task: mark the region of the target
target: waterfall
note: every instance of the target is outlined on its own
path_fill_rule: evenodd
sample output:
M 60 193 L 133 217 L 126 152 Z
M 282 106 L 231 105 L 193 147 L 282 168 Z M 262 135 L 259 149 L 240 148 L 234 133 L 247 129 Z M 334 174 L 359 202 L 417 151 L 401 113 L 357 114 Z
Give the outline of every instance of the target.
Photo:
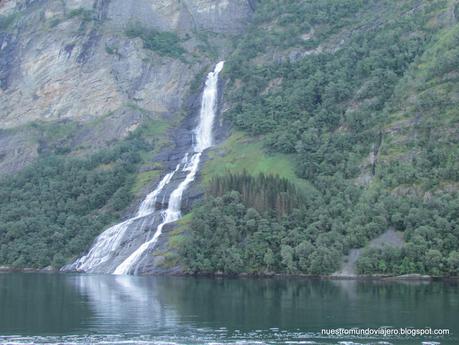
M 154 211 L 155 204 L 158 196 L 164 188 L 171 180 L 173 176 L 178 170 L 180 165 L 177 165 L 176 169 L 164 176 L 154 191 L 148 194 L 141 204 L 135 216 L 121 223 L 115 225 L 104 231 L 97 239 L 87 254 L 83 256 L 70 266 L 65 268 L 65 270 L 90 271 L 111 259 L 119 248 L 126 232 L 135 221 L 141 220 L 140 228 L 143 228 L 148 225 L 146 216 L 151 215 Z
M 190 157 L 188 153 L 184 156 L 182 171 L 187 173 L 185 178 L 170 195 L 167 209 L 162 214 L 162 221 L 157 228 L 155 233 L 151 239 L 145 242 L 119 265 L 115 270 L 113 274 L 127 274 L 131 273 L 136 264 L 147 249 L 154 246 L 162 232 L 164 226 L 179 219 L 181 215 L 180 211 L 183 192 L 186 190 L 190 183 L 194 181 L 196 174 L 198 170 L 201 156 L 204 150 L 208 148 L 212 145 L 212 131 L 216 110 L 218 86 L 218 76 L 223 67 L 223 62 L 219 62 L 213 71 L 208 74 L 205 87 L 202 98 L 200 113 L 199 123 L 194 132 L 195 143 L 193 147 L 193 153 Z
M 135 216 L 104 231 L 95 241 L 88 253 L 80 258 L 70 265 L 62 269 L 89 272 L 105 271 L 100 268 L 107 262 L 117 258 L 118 252 L 121 248 L 123 240 L 133 228 L 141 231 L 153 225 L 157 211 L 155 207 L 158 197 L 169 184 L 177 173 L 181 173 L 186 176 L 169 195 L 167 209 L 160 211 L 161 221 L 152 237 L 141 244 L 114 269 L 107 271 L 116 274 L 126 274 L 135 273 L 139 261 L 147 250 L 153 248 L 162 232 L 164 226 L 179 219 L 181 215 L 181 204 L 183 193 L 194 180 L 199 168 L 202 153 L 212 145 L 212 129 L 216 113 L 218 89 L 218 77 L 225 62 L 221 61 L 216 66 L 214 70 L 208 74 L 203 92 L 198 125 L 193 132 L 193 145 L 190 151 L 186 153 L 181 161 L 174 170 L 165 175 L 159 183 L 155 190 L 148 194 L 141 204 Z

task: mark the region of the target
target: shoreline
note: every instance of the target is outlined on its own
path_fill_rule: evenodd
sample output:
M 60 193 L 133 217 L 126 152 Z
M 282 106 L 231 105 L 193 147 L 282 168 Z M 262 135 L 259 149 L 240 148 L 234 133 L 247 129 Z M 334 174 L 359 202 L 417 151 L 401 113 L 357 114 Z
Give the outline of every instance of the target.
M 459 281 L 459 276 L 433 276 L 418 274 L 394 275 L 383 275 L 379 274 L 371 275 L 346 275 L 348 276 L 340 275 L 318 275 L 296 274 L 279 273 L 269 274 L 263 273 L 251 274 L 247 273 L 235 274 L 209 273 L 205 273 L 191 274 L 184 273 L 180 274 L 172 274 L 172 276 L 182 276 L 205 277 L 220 279 L 218 278 L 265 279 L 269 279 L 269 278 L 282 280 L 283 279 L 298 279 L 315 280 L 358 281 L 383 281 L 390 282 L 388 281 L 408 282 L 406 281 L 414 282 L 453 281 Z M 159 274 L 162 275 L 169 275 L 167 274 Z
M 275 279 L 300 279 L 323 280 L 332 280 L 375 281 L 410 281 L 414 282 L 453 281 L 459 281 L 459 276 L 434 276 L 418 274 L 394 275 L 385 274 L 365 275 L 315 275 L 299 274 L 277 273 L 250 273 L 228 274 L 220 272 L 212 273 L 188 273 L 175 271 L 175 272 L 159 272 L 141 275 L 146 277 L 151 276 L 165 276 L 188 277 L 203 277 L 219 279 L 225 278 L 260 279 L 274 278 Z M 5 273 L 48 273 L 53 274 L 57 273 L 66 274 L 71 273 L 86 274 L 82 272 L 64 272 L 50 267 L 42 268 L 13 268 L 5 266 L 0 266 L 0 274 Z

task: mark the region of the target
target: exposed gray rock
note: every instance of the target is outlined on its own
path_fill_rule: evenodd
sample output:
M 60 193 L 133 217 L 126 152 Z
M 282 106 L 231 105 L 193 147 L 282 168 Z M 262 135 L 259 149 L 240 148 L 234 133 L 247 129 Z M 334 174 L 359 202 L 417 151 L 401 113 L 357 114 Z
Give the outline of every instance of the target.
M 19 171 L 32 162 L 38 155 L 38 144 L 32 142 L 31 137 L 31 132 L 26 130 L 22 131 L 0 130 L 0 171 L 7 173 L 14 173 Z
M 150 250 L 142 259 L 139 263 L 139 267 L 137 273 L 141 275 L 157 275 L 166 274 L 170 275 L 183 273 L 183 268 L 177 263 L 170 265 L 166 262 L 166 257 L 172 255 L 177 255 L 171 249 L 168 241 L 171 236 L 172 230 L 173 232 L 175 228 L 175 224 L 167 224 L 163 229 L 163 235 L 159 238 L 154 250 Z
M 181 33 L 190 33 L 194 30 L 206 30 L 218 33 L 238 33 L 245 27 L 253 11 L 249 1 L 245 0 L 141 0 L 134 1 L 117 0 L 111 0 L 108 11 L 108 17 L 113 27 L 123 27 L 132 22 L 137 22 L 146 27 L 166 31 L 175 31 Z
M 162 221 L 161 211 L 167 209 L 169 196 L 186 177 L 187 172 L 177 171 L 170 182 L 158 195 L 154 213 L 143 218 L 134 220 L 133 224 L 123 236 L 121 244 L 116 253 L 108 260 L 97 267 L 97 272 L 111 272 L 147 240 L 151 239 L 157 227 Z M 190 104 L 190 112 L 179 128 L 175 128 L 175 144 L 154 157 L 153 161 L 160 161 L 164 167 L 166 172 L 171 172 L 181 160 L 192 144 L 192 131 L 195 125 L 197 109 L 196 105 L 200 99 L 200 95 L 195 95 Z M 170 232 L 175 229 L 176 224 L 170 223 L 165 226 L 162 233 L 154 247 L 148 249 L 146 253 L 142 256 L 133 273 L 138 274 L 177 274 L 183 271 L 179 265 L 165 268 L 163 265 L 167 254 L 171 252 L 169 240 Z M 193 205 L 203 197 L 203 189 L 199 182 L 200 176 L 198 175 L 195 182 L 188 189 L 184 191 L 181 208 L 184 214 L 191 210 Z M 129 218 L 136 213 L 138 206 L 147 193 L 154 189 L 159 179 L 151 184 L 125 214 L 125 218 Z M 73 266 L 64 266 L 63 271 L 73 271 Z M 219 112 L 217 119 L 222 116 Z M 204 156 L 201 165 L 206 158 Z
M 154 116 L 172 116 L 185 107 L 191 82 L 205 67 L 213 64 L 206 53 L 198 50 L 204 45 L 196 31 L 213 33 L 207 43 L 221 56 L 228 52 L 229 37 L 240 32 L 248 22 L 253 11 L 253 4 L 246 0 L 67 0 L 62 1 L 44 0 L 8 0 L 0 2 L 0 15 L 14 15 L 14 20 L 7 32 L 0 33 L 0 128 L 17 128 L 34 121 L 60 121 L 66 118 L 83 124 L 102 118 L 105 125 L 109 124 L 112 115 L 117 125 L 135 126 L 135 113 L 126 111 L 126 106 L 130 104 Z M 171 58 L 143 48 L 141 39 L 129 39 L 123 32 L 130 23 L 139 23 L 147 28 L 177 32 L 186 51 L 182 58 Z M 105 129 L 100 126 L 102 140 L 96 133 L 78 134 L 80 141 L 86 140 L 85 145 L 97 147 L 106 136 Z M 108 129 L 109 134 L 116 132 L 121 138 L 129 132 L 118 127 Z
M 374 239 L 370 241 L 366 248 L 380 248 L 389 247 L 400 248 L 404 246 L 404 241 L 403 236 L 400 232 L 396 232 L 393 228 L 390 228 Z M 344 259 L 341 269 L 333 274 L 333 276 L 340 277 L 355 277 L 357 274 L 356 264 L 362 253 L 363 247 L 358 249 L 351 249 L 348 254 Z
M 198 73 L 204 83 L 205 75 L 204 70 L 215 64 L 215 56 L 222 58 L 231 48 L 231 36 L 240 33 L 249 21 L 254 7 L 253 0 L 47 0 L 9 0 L 0 3 L 0 14 L 13 14 L 15 19 L 8 31 L 0 33 L 0 104 L 0 173 L 18 171 L 36 158 L 40 153 L 52 152 L 57 143 L 48 143 L 45 135 L 40 135 L 40 126 L 34 127 L 34 137 L 26 130 L 31 122 L 58 122 L 76 124 L 70 136 L 62 139 L 64 144 L 74 148 L 84 147 L 89 150 L 106 146 L 112 141 L 126 136 L 148 118 L 159 117 L 175 121 L 184 111 L 188 114 L 178 127 L 170 131 L 171 145 L 152 158 L 152 163 L 160 163 L 165 173 L 173 169 L 190 148 L 200 106 L 202 88 L 190 96 L 190 85 Z M 122 237 L 123 243 L 114 259 L 106 262 L 100 270 L 111 271 L 152 235 L 161 220 L 161 210 L 167 207 L 166 197 L 184 179 L 183 173 L 177 173 L 158 198 L 157 212 L 134 222 L 143 222 Z M 124 31 L 131 24 L 161 31 L 172 31 L 177 34 L 185 51 L 181 57 L 176 58 L 143 48 L 143 41 L 139 38 L 129 39 Z M 138 264 L 139 273 L 153 273 L 158 271 L 164 260 L 164 254 L 169 248 L 168 233 L 173 230 L 174 225 L 168 225 L 159 239 L 154 255 L 145 255 L 145 261 Z M 196 182 L 184 193 L 182 209 L 185 213 L 203 196 L 203 188 Z M 228 135 L 227 123 L 219 116 L 214 127 L 218 142 Z M 125 213 L 126 217 L 133 215 L 142 197 L 153 189 L 158 181 L 152 181 L 150 185 Z
M 382 248 L 385 246 L 391 246 L 396 248 L 400 248 L 403 247 L 404 243 L 403 237 L 402 233 L 398 232 L 396 232 L 393 228 L 389 228 L 389 229 L 379 236 L 371 241 L 370 242 L 369 247 L 372 248 Z
M 6 32 L 0 32 L 0 89 L 3 91 L 7 89 L 10 83 L 10 77 L 15 67 L 15 63 L 17 59 L 16 51 L 17 43 L 14 36 Z
M 138 110 L 127 107 L 123 107 L 101 118 L 90 126 L 83 126 L 78 130 L 76 130 L 71 141 L 71 146 L 75 147 L 87 145 L 89 142 L 93 147 L 100 148 L 108 145 L 119 138 L 125 137 L 139 126 L 143 122 L 145 117 L 149 114 L 145 114 Z

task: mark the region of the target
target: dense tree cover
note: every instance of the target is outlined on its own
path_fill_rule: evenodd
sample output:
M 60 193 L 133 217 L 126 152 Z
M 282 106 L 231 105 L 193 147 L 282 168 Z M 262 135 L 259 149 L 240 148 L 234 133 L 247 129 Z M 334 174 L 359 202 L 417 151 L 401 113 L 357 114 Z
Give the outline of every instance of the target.
M 300 176 L 311 179 L 319 175 L 332 175 L 337 172 L 343 173 L 346 178 L 353 177 L 359 172 L 358 167 L 360 158 L 370 152 L 372 144 L 379 145 L 375 139 L 380 136 L 384 106 L 391 96 L 397 82 L 417 56 L 422 53 L 430 36 L 428 32 L 420 32 L 415 35 L 407 35 L 422 28 L 424 17 L 416 16 L 404 18 L 386 25 L 383 30 L 364 30 L 354 33 L 350 42 L 346 42 L 346 46 L 336 52 L 313 55 L 297 62 L 277 65 L 264 65 L 255 69 L 251 65 L 239 63 L 239 55 L 245 57 L 245 52 L 240 50 L 235 63 L 230 65 L 230 78 L 243 81 L 243 87 L 234 90 L 230 95 L 234 106 L 229 115 L 238 126 L 255 134 L 268 134 L 268 144 L 273 150 L 290 153 L 297 152 L 301 155 L 301 163 L 298 168 Z M 266 93 L 271 80 L 281 80 L 280 86 Z M 356 110 L 349 107 L 353 102 Z M 386 43 L 390 41 L 390 50 Z
M 290 273 L 319 274 L 331 273 L 339 268 L 340 258 L 351 248 L 360 247 L 390 227 L 405 233 L 406 246 L 401 249 L 374 249 L 366 251 L 357 266 L 360 273 L 394 273 L 398 274 L 417 273 L 439 275 L 458 274 L 458 262 L 459 234 L 457 223 L 459 216 L 459 193 L 438 192 L 425 199 L 395 196 L 382 189 L 376 189 L 362 195 L 350 189 L 343 193 L 331 188 L 325 197 L 318 192 L 304 195 L 302 204 L 287 215 L 280 217 L 267 208 L 264 213 L 256 210 L 235 191 L 216 198 L 211 197 L 201 207 L 194 211 L 191 226 L 191 236 L 185 243 L 182 254 L 185 266 L 192 272 L 212 272 L 219 271 L 227 273 L 286 272 Z M 330 197 L 336 192 L 344 194 L 336 199 Z M 432 260 L 434 253 L 439 260 Z
M 410 204 L 402 198 L 394 198 L 391 205 L 386 205 L 386 210 L 390 210 L 388 215 L 394 228 L 404 231 L 404 236 L 407 243 L 401 249 L 389 247 L 374 249 L 366 249 L 358 264 L 358 271 L 365 274 L 372 273 L 390 273 L 401 274 L 416 273 L 436 275 L 457 275 L 459 271 L 459 233 L 457 224 L 459 215 L 459 195 L 456 191 L 451 193 L 438 193 L 423 201 L 418 198 L 412 198 Z
M 235 126 L 264 141 L 267 151 L 287 153 L 293 157 L 298 176 L 309 181 L 311 189 L 302 193 L 289 181 L 272 176 L 224 175 L 210 180 L 208 197 L 202 206 L 193 211 L 190 236 L 183 243 L 181 258 L 189 272 L 278 272 L 324 274 L 337 270 L 342 257 L 349 249 L 362 247 L 389 228 L 404 232 L 406 244 L 402 249 L 366 249 L 358 264 L 359 273 L 425 273 L 437 275 L 459 274 L 459 199 L 457 191 L 459 165 L 458 102 L 459 27 L 442 27 L 450 16 L 441 13 L 449 3 L 443 0 L 370 1 L 356 0 L 267 0 L 258 2 L 252 26 L 237 44 L 236 51 L 226 61 L 225 99 L 230 108 L 226 114 Z M 40 145 L 44 157 L 20 174 L 0 179 L 0 265 L 43 267 L 50 264 L 58 266 L 87 247 L 99 232 L 116 218 L 131 198 L 130 187 L 139 157 L 146 144 L 134 136 L 119 146 L 84 159 L 61 156 L 72 150 L 63 141 L 46 137 L 57 132 L 42 133 L 46 145 Z M 134 24 L 125 31 L 128 36 L 141 38 L 145 48 L 178 59 L 184 51 L 179 38 L 173 33 L 155 31 Z M 14 17 L 0 17 L 0 29 L 10 28 Z M 78 9 L 68 14 L 88 20 L 92 14 Z M 69 124 L 64 131 L 74 131 Z
M 134 135 L 113 148 L 102 151 L 87 158 L 76 158 L 60 155 L 52 155 L 41 158 L 30 166 L 16 175 L 4 177 L 0 181 L 0 264 L 16 267 L 42 267 L 50 265 L 60 267 L 70 258 L 81 253 L 105 227 L 119 217 L 119 212 L 127 206 L 132 197 L 130 190 L 133 175 L 140 160 L 139 152 L 149 147 L 141 138 Z
M 216 176 L 210 181 L 208 189 L 210 194 L 214 196 L 222 196 L 228 191 L 235 191 L 239 192 L 242 203 L 262 212 L 266 211 L 270 212 L 274 210 L 278 216 L 289 214 L 294 209 L 302 206 L 304 198 L 303 193 L 298 190 L 295 185 L 288 180 L 280 177 L 261 174 L 254 176 L 249 175 L 245 170 L 242 174 L 228 174 L 224 176 Z
M 180 44 L 180 40 L 178 36 L 173 32 L 162 31 L 158 31 L 153 29 L 148 29 L 143 27 L 138 24 L 133 24 L 128 27 L 125 33 L 130 38 L 142 38 L 144 48 L 157 52 L 158 54 L 172 57 L 176 58 L 180 58 L 185 51 Z
M 360 273 L 403 273 L 456 274 L 459 245 L 458 212 L 459 200 L 456 185 L 458 181 L 457 108 L 454 98 L 456 76 L 450 74 L 457 58 L 454 32 L 432 24 L 434 16 L 446 8 L 446 1 L 365 2 L 354 0 L 286 1 L 281 4 L 273 0 L 259 3 L 254 24 L 227 63 L 226 75 L 229 80 L 227 100 L 233 107 L 226 113 L 236 126 L 265 140 L 267 149 L 294 155 L 299 176 L 308 180 L 314 188 L 300 207 L 279 220 L 266 214 L 253 215 L 251 203 L 229 191 L 240 190 L 231 183 L 221 184 L 218 191 L 222 198 L 210 199 L 201 211 L 194 213 L 191 238 L 185 249 L 186 266 L 192 271 L 216 271 L 233 272 L 278 271 L 312 273 L 329 273 L 337 268 L 342 257 L 351 248 L 360 248 L 390 227 L 404 232 L 407 245 L 401 250 L 373 250 L 365 253 L 358 264 Z M 327 39 L 344 28 L 348 29 L 343 42 L 301 58 L 273 63 L 267 57 L 270 51 L 300 47 L 306 50 L 328 44 Z M 415 125 L 405 129 L 386 130 L 395 122 L 407 119 Z M 429 55 L 434 54 L 437 61 L 424 71 Z M 450 82 L 442 89 L 437 88 L 445 79 Z M 417 99 L 415 106 L 407 106 L 411 99 Z M 406 88 L 419 94 L 402 93 Z M 305 41 L 304 32 L 313 37 Z M 444 122 L 439 114 L 448 114 Z M 434 78 L 442 81 L 434 84 Z
M 411 114 L 412 118 L 408 125 L 400 126 L 398 135 L 406 144 L 401 147 L 397 143 L 386 145 L 389 149 L 382 153 L 390 158 L 391 151 L 401 150 L 400 155 L 405 159 L 393 160 L 383 160 L 380 169 L 380 175 L 384 176 L 384 182 L 390 189 L 402 184 L 408 185 L 417 184 L 426 189 L 442 188 L 445 183 L 457 182 L 459 178 L 459 108 L 456 96 L 459 91 L 459 80 L 457 74 L 457 66 L 459 66 L 459 24 L 450 29 L 442 32 L 429 50 L 419 58 L 402 82 L 398 85 L 393 97 L 386 110 L 390 114 Z M 388 135 L 386 141 L 393 140 L 393 135 Z
M 334 240 L 343 236 L 336 232 L 319 234 L 318 224 L 312 224 L 307 236 L 303 228 L 304 214 L 299 211 L 293 212 L 290 216 L 279 219 L 267 213 L 261 215 L 255 208 L 247 208 L 241 201 L 239 192 L 234 191 L 225 194 L 221 197 L 211 198 L 200 208 L 195 211 L 191 228 L 191 237 L 186 241 L 181 253 L 183 263 L 190 272 L 213 272 L 236 273 L 246 272 L 253 273 L 282 271 L 280 272 L 318 274 L 331 273 L 339 267 L 336 258 L 343 250 L 343 243 Z
M 357 0 L 343 0 L 339 1 L 331 0 L 319 1 L 272 0 L 260 2 L 257 6 L 256 14 L 253 20 L 253 24 L 246 39 L 239 42 L 237 48 L 240 53 L 232 56 L 230 63 L 236 65 L 240 64 L 247 66 L 245 58 L 252 58 L 272 48 L 282 48 L 297 47 L 310 48 L 317 47 L 323 39 L 327 38 L 355 20 L 355 15 L 362 7 L 365 1 Z M 315 29 L 320 26 L 319 30 Z

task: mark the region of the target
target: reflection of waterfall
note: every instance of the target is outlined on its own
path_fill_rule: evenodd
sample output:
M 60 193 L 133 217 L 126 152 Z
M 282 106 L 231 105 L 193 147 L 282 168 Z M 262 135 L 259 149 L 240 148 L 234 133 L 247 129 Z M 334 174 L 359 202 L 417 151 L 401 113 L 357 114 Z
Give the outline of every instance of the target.
M 407 284 L 391 281 L 337 281 L 298 279 L 218 279 L 183 277 L 150 277 L 80 274 L 23 274 L 9 273 L 0 275 L 0 344 L 97 345 L 115 344 L 120 345 L 200 345 L 223 344 L 231 345 L 266 344 L 419 344 L 430 341 L 447 345 L 459 345 L 458 308 L 458 282 L 435 282 L 428 284 Z M 452 336 L 429 339 L 422 337 L 362 337 L 328 336 L 321 334 L 321 329 L 381 327 L 385 325 L 390 327 L 439 328 L 451 329 Z
M 149 249 L 153 248 L 162 232 L 164 226 L 179 219 L 181 215 L 181 206 L 183 193 L 194 180 L 199 168 L 202 153 L 212 145 L 212 129 L 216 112 L 218 88 L 218 77 L 223 67 L 224 61 L 217 64 L 214 70 L 208 74 L 202 97 L 199 122 L 193 133 L 194 144 L 190 151 L 186 153 L 181 161 L 174 170 L 164 176 L 154 191 L 149 194 L 141 204 L 135 217 L 113 226 L 106 230 L 97 238 L 87 254 L 78 259 L 71 265 L 64 267 L 64 270 L 72 270 L 88 272 L 100 272 L 120 274 L 136 273 L 138 264 L 144 253 Z M 159 212 L 155 207 L 158 196 L 162 193 L 167 200 L 167 189 L 173 180 L 180 182 L 168 197 L 167 209 Z M 156 215 L 160 214 L 160 220 L 153 237 L 144 238 L 145 231 L 158 224 Z M 139 237 L 136 242 L 130 243 L 128 247 L 124 244 L 135 236 Z
M 83 275 L 76 275 L 68 278 L 67 280 L 76 287 L 79 293 L 87 299 L 94 314 L 88 326 L 98 333 L 102 328 L 104 332 L 112 332 L 116 333 L 121 328 L 129 326 L 130 332 L 143 331 L 147 329 L 160 329 L 165 328 L 172 329 L 177 327 L 177 316 L 173 308 L 167 307 L 161 301 L 159 294 L 162 291 L 157 282 L 153 280 L 140 277 Z

